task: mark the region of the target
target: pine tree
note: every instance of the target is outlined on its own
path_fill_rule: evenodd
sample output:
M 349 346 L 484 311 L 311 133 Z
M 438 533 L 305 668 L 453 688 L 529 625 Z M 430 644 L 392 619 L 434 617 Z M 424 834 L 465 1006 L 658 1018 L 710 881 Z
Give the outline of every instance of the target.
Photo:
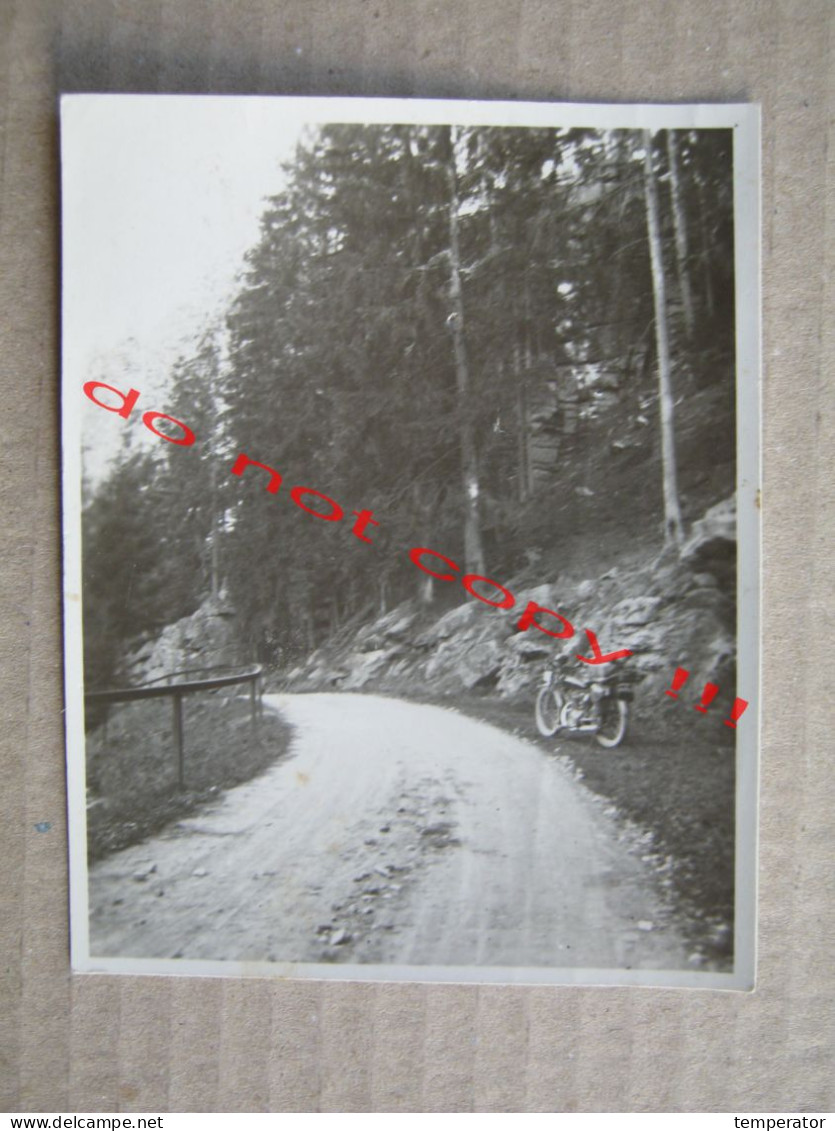
M 644 134 L 644 168 L 647 226 L 653 285 L 659 385 L 659 401 L 661 430 L 665 541 L 680 545 L 683 539 L 683 532 L 677 485 L 674 415 L 665 279 L 657 189 L 653 167 L 653 141 L 651 132 L 647 130 Z

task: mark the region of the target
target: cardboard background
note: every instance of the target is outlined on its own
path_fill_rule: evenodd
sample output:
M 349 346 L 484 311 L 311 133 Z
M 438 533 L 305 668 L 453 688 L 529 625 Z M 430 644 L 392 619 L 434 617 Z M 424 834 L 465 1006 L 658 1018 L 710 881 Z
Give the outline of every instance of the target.
M 832 525 L 833 396 L 825 394 L 833 359 L 833 141 L 835 9 L 828 0 L 689 0 L 225 0 L 0 0 L 0 433 L 2 452 L 3 569 L 0 596 L 0 668 L 3 710 L 0 809 L 0 1109 L 6 1111 L 699 1111 L 817 1111 L 835 1108 L 835 985 L 832 868 L 833 782 L 826 652 L 835 604 L 826 548 Z M 109 90 L 544 99 L 575 101 L 760 101 L 763 107 L 764 459 L 764 653 L 758 982 L 755 992 L 554 987 L 533 988 L 314 983 L 256 980 L 70 976 L 68 958 L 65 789 L 62 721 L 58 456 L 58 92 Z

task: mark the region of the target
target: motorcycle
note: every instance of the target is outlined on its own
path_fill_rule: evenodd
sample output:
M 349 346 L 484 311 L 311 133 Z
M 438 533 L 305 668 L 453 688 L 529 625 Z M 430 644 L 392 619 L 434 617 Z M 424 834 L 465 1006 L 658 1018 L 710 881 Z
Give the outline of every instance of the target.
M 561 673 L 552 667 L 545 672 L 535 705 L 536 728 L 543 737 L 553 737 L 560 729 L 576 733 L 594 733 L 597 743 L 606 748 L 618 747 L 625 738 L 629 716 L 629 703 L 633 698 L 633 693 L 616 674 L 598 675 L 586 681 L 571 675 Z

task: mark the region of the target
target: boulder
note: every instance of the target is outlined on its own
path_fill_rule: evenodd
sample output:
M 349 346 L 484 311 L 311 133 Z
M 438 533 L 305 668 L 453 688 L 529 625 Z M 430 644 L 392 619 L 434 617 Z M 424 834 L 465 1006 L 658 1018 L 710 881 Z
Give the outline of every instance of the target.
M 355 640 L 355 650 L 361 652 L 369 652 L 382 648 L 386 641 L 401 640 L 405 637 L 417 618 L 417 613 L 411 608 L 399 606 L 358 631 Z
M 624 636 L 623 631 L 615 637 L 618 647 L 626 647 L 635 654 L 644 653 L 660 653 L 664 651 L 669 630 L 667 626 L 661 623 L 656 623 L 633 631 Z
M 397 653 L 396 649 L 381 649 L 374 651 L 350 653 L 346 658 L 345 665 L 347 672 L 340 684 L 341 688 L 348 690 L 360 689 L 380 674 Z
M 430 646 L 451 638 L 462 632 L 470 625 L 474 618 L 477 610 L 474 603 L 468 602 L 445 613 L 433 626 L 416 638 L 415 644 L 419 647 Z
M 716 578 L 713 574 L 707 573 L 696 573 L 692 575 L 691 582 L 692 588 L 697 589 L 714 589 L 718 587 L 718 583 Z
M 154 642 L 141 647 L 128 658 L 127 667 L 131 684 L 141 684 L 173 672 L 195 668 L 204 668 L 241 663 L 235 636 L 234 614 L 221 598 L 210 598 L 189 616 L 165 627 Z
M 506 647 L 509 656 L 517 657 L 521 662 L 530 662 L 551 657 L 562 641 L 552 639 L 541 633 L 528 631 L 516 635 L 507 643 Z
M 612 612 L 612 619 L 615 624 L 624 628 L 644 626 L 653 621 L 662 603 L 661 597 L 643 596 L 624 598 L 614 608 Z
M 428 679 L 450 680 L 469 690 L 485 679 L 498 676 L 505 653 L 501 645 L 495 641 L 478 642 L 474 644 L 465 637 L 449 641 L 441 645 L 425 665 L 425 674 Z
M 557 591 L 557 585 L 546 583 L 516 593 L 516 607 L 521 611 L 532 601 L 544 607 L 559 611 L 559 604 L 560 596 Z

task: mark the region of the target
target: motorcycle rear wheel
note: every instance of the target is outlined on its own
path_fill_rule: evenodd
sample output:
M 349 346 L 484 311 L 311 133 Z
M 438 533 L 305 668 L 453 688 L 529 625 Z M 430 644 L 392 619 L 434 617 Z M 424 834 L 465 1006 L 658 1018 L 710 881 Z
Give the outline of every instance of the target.
M 548 686 L 541 689 L 537 697 L 535 709 L 535 715 L 537 728 L 540 734 L 545 737 L 550 737 L 557 733 L 561 726 L 561 715 L 564 705 L 564 698 L 561 692 L 557 688 Z
M 607 698 L 600 704 L 601 718 L 600 726 L 595 735 L 597 742 L 605 748 L 614 748 L 621 744 L 626 734 L 629 710 L 628 705 L 624 700 L 613 698 Z

